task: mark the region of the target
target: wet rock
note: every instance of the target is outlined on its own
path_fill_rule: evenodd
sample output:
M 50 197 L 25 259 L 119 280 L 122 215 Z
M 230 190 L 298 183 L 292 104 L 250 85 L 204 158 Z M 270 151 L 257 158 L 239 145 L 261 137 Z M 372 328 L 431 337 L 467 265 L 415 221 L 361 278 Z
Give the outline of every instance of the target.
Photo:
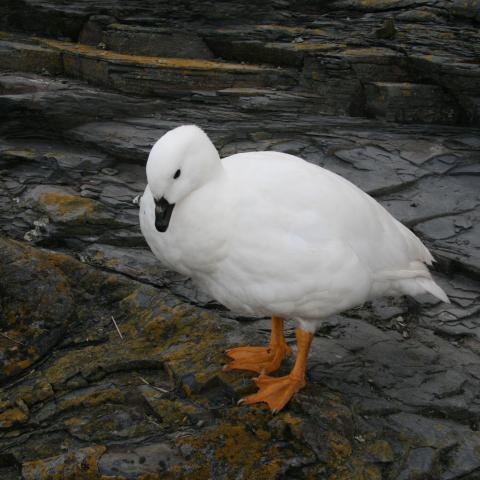
M 434 468 L 435 454 L 435 449 L 426 447 L 421 447 L 412 449 L 409 454 L 407 460 L 406 468 L 401 471 L 398 477 L 399 480 L 402 479 L 408 480 L 410 478 L 420 477 L 423 475 L 427 475 L 431 472 L 437 470 Z
M 476 469 L 479 464 L 474 454 L 479 445 L 476 433 L 462 423 L 479 415 L 470 399 L 476 390 L 474 378 L 458 370 L 464 364 L 475 365 L 475 355 L 430 333 L 428 321 L 412 331 L 413 339 L 405 342 L 395 329 L 390 329 L 388 320 L 405 311 L 406 305 L 378 305 L 363 317 L 379 326 L 343 317 L 331 322 L 326 335 L 315 338 L 309 373 L 311 384 L 294 398 L 289 409 L 273 419 L 264 407 L 234 407 L 236 397 L 251 391 L 250 375 L 239 372 L 222 373 L 223 348 L 254 338 L 261 344 L 260 323 L 242 324 L 186 306 L 177 298 L 123 277 L 116 277 L 57 254 L 39 252 L 45 263 L 54 262 L 74 290 L 77 322 L 71 325 L 69 335 L 25 381 L 11 385 L 3 402 L 4 430 L 11 434 L 22 424 L 35 431 L 48 429 L 52 421 L 61 422 L 73 438 L 103 446 L 104 454 L 88 453 L 99 473 L 133 478 L 147 473 L 181 475 L 194 471 L 199 475 L 232 475 L 240 469 L 270 478 L 298 469 L 317 474 L 341 472 L 381 479 L 383 468 L 407 477 L 415 472 L 439 472 L 448 479 Z M 6 437 L 0 440 L 24 465 L 24 475 L 38 476 L 40 472 L 74 468 L 83 462 L 82 446 L 61 435 L 46 449 L 25 437 L 21 451 Z M 439 461 L 441 450 L 453 447 L 463 460 L 450 462 L 449 470 Z M 447 290 L 452 299 L 469 296 L 468 282 L 457 280 L 457 290 Z M 138 445 L 138 439 L 160 432 L 167 436 L 163 441 Z M 12 250 L 28 251 L 30 259 L 36 250 L 6 241 Z M 113 314 L 125 339 L 121 340 L 109 316 Z M 103 303 L 96 306 L 94 291 L 101 287 Z M 68 448 L 68 452 L 52 459 L 57 448 Z M 439 412 L 459 420 L 437 419 Z M 403 413 L 391 415 L 392 408 Z M 119 448 L 118 441 L 128 442 Z
M 56 74 L 62 73 L 63 69 L 60 56 L 52 49 L 33 44 L 27 45 L 13 41 L 2 41 L 0 38 L 0 62 L 4 70 L 16 71 L 20 64 L 22 71 L 26 72 Z
M 301 26 L 289 15 L 279 23 L 271 23 L 277 15 L 277 8 L 264 18 L 269 20 L 252 25 L 251 19 L 232 22 L 228 15 L 221 27 L 207 14 L 208 6 L 202 3 L 198 18 L 177 18 L 178 12 L 168 11 L 172 21 L 162 21 L 160 16 L 131 20 L 127 12 L 115 5 L 115 18 L 93 14 L 85 24 L 79 45 L 63 41 L 4 35 L 5 47 L 27 52 L 32 48 L 44 48 L 62 53 L 61 73 L 125 92 L 143 95 L 186 95 L 189 90 L 219 90 L 227 88 L 261 88 L 286 89 L 303 94 L 314 93 L 318 98 L 316 110 L 328 114 L 366 115 L 376 110 L 366 103 L 366 85 L 374 82 L 419 84 L 414 87 L 428 93 L 423 105 L 430 111 L 428 115 L 414 114 L 415 101 L 405 113 L 401 102 L 389 101 L 390 118 L 402 122 L 467 123 L 477 125 L 479 108 L 478 85 L 480 74 L 477 61 L 478 32 L 467 23 L 459 27 L 442 22 L 431 22 L 431 16 L 446 16 L 452 11 L 451 4 L 433 5 L 411 5 L 404 2 L 394 12 L 403 22 L 397 25 L 395 38 L 388 31 L 385 38 L 375 38 L 372 31 L 383 31 L 384 15 L 357 15 L 355 22 L 347 22 L 334 13 L 320 18 L 301 5 L 298 13 L 302 18 Z M 382 12 L 386 6 L 379 2 L 366 7 L 355 2 L 347 3 L 349 8 Z M 236 63 L 202 61 L 211 57 L 210 49 L 216 55 Z M 32 72 L 28 60 L 16 62 L 16 68 Z M 477 12 L 474 3 L 463 6 L 475 18 Z M 435 100 L 441 100 L 445 108 L 435 108 Z M 92 5 L 84 5 L 80 11 L 90 11 Z M 175 60 L 171 57 L 187 57 L 190 61 Z M 264 68 L 265 62 L 281 68 Z M 57 5 L 59 15 L 66 15 Z M 250 62 L 256 65 L 246 65 L 238 62 Z M 334 9 L 342 3 L 336 2 Z
M 78 39 L 81 43 L 93 46 L 96 46 L 104 42 L 103 34 L 103 30 L 116 21 L 115 17 L 108 15 L 92 15 L 84 25 Z
M 3 334 L 0 340 L 1 344 L 2 368 L 0 374 L 0 382 L 25 371 L 46 354 L 62 338 L 73 319 L 73 303 L 72 292 L 61 271 L 53 264 L 45 263 L 41 254 L 31 257 L 22 248 L 2 240 L 0 253 L 1 257 L 1 302 L 2 306 L 0 316 Z M 36 278 L 41 278 L 43 282 L 37 282 Z
M 375 33 L 376 37 L 380 39 L 390 40 L 394 38 L 397 32 L 397 31 L 395 27 L 394 21 L 391 17 L 390 19 L 386 19 L 382 28 L 376 30 Z
M 461 111 L 453 99 L 445 94 L 442 88 L 438 86 L 402 83 L 383 83 L 378 82 L 367 85 L 366 90 L 366 110 L 376 118 L 380 118 L 401 123 L 440 123 L 455 124 L 460 116 Z
M 44 396 L 28 397 L 29 409 L 19 398 L 28 394 L 23 385 L 13 384 L 6 394 L 20 406 L 5 403 L 2 426 L 11 434 L 18 425 L 24 423 L 31 409 L 31 429 L 48 429 L 51 421 L 60 422 L 72 438 L 95 444 L 87 449 L 61 435 L 42 447 L 25 437 L 21 450 L 11 445 L 15 454 L 23 463 L 23 475 L 27 478 L 43 478 L 57 474 L 73 479 L 83 464 L 88 464 L 92 475 L 97 471 L 124 475 L 131 478 L 143 473 L 184 472 L 197 468 L 195 453 L 187 465 L 181 462 L 177 448 L 193 441 L 207 452 L 214 471 L 225 468 L 232 473 L 250 453 L 247 447 L 239 458 L 231 449 L 234 443 L 253 440 L 259 456 L 249 460 L 249 472 L 264 471 L 261 451 L 271 436 L 253 420 L 249 420 L 255 427 L 255 436 L 243 427 L 239 429 L 234 420 L 217 425 L 209 409 L 210 398 L 208 391 L 215 388 L 214 379 L 221 375 L 222 347 L 229 344 L 225 335 L 231 328 L 231 321 L 221 319 L 205 312 L 200 320 L 197 312 L 185 306 L 168 307 L 157 290 L 101 273 L 62 256 L 46 252 L 41 254 L 45 262 L 55 261 L 70 281 L 75 280 L 76 299 L 84 288 L 96 290 L 95 281 L 102 281 L 106 304 L 119 296 L 123 299 L 119 306 L 123 315 L 114 312 L 125 340 L 121 340 L 108 318 L 101 320 L 97 328 L 107 328 L 111 333 L 99 343 L 89 332 L 102 316 L 102 306 L 86 307 L 84 298 L 74 306 L 80 321 L 77 327 L 71 326 L 70 339 L 76 340 L 52 352 L 49 359 L 31 373 L 30 380 L 42 380 L 53 386 L 56 401 L 51 403 L 51 389 Z M 114 444 L 119 440 L 140 438 L 160 431 L 176 437 L 161 443 L 119 449 Z M 194 373 L 201 389 L 195 394 L 187 389 L 188 399 L 171 387 L 186 376 L 188 372 Z M 214 443 L 222 431 L 224 445 L 219 454 L 220 462 L 217 467 Z M 178 438 L 180 431 L 193 428 L 200 429 L 199 436 Z M 202 336 L 192 336 L 192 325 L 196 325 L 202 321 Z M 53 456 L 57 448 L 68 449 L 65 454 Z M 3 446 L 10 444 L 9 436 L 0 440 Z M 169 377 L 157 369 L 166 366 Z M 34 250 L 9 243 L 12 248 Z M 209 429 L 203 434 L 201 430 L 206 421 Z M 98 380 L 106 376 L 112 380 L 107 383 Z M 146 401 L 141 408 L 138 399 L 143 397 Z M 264 412 L 261 408 L 258 413 L 267 420 Z M 227 464 L 230 458 L 236 458 L 232 465 Z M 273 458 L 274 449 L 265 458 Z M 75 377 L 84 378 L 82 382 L 74 381 Z M 188 446 L 181 450 L 187 453 Z
M 472 432 L 467 429 L 462 432 L 462 430 L 452 429 L 448 421 L 426 419 L 418 416 L 406 414 L 396 414 L 391 416 L 391 421 L 399 426 L 406 435 L 414 435 L 421 443 L 423 447 L 429 447 L 440 448 L 443 452 L 444 457 L 440 459 L 435 459 L 438 463 L 437 465 L 438 477 L 443 479 L 460 477 L 472 471 L 472 465 L 477 462 L 478 456 L 473 445 L 476 445 L 478 435 Z M 409 457 L 408 471 L 412 474 L 412 470 L 418 469 L 421 473 L 429 464 L 432 459 L 432 455 L 429 449 L 417 451 L 412 451 Z M 440 462 L 444 464 L 449 462 L 449 472 L 441 472 Z M 460 448 L 457 446 L 456 439 L 457 434 L 464 435 Z
M 129 449 L 112 449 L 112 451 L 103 455 L 98 464 L 98 470 L 101 475 L 120 475 L 124 478 L 133 479 L 151 475 L 158 475 L 159 470 L 169 470 L 181 461 L 177 450 L 167 443 L 157 443 L 155 444 L 137 447 L 133 446 Z
M 162 430 L 172 431 L 176 431 L 181 427 L 197 425 L 199 421 L 212 420 L 212 417 L 208 409 L 204 408 L 192 401 L 181 399 L 168 399 L 168 390 L 157 386 L 145 385 L 140 387 L 143 396 L 154 412 L 159 424 L 161 425 Z M 188 448 L 185 448 L 181 450 L 184 455 Z
M 319 7 L 309 2 L 275 1 L 252 7 L 248 2 L 197 2 L 182 9 L 170 2 L 144 1 L 140 12 L 137 2 L 59 2 L 24 0 L 0 4 L 0 25 L 16 32 L 1 33 L 0 76 L 0 228 L 2 235 L 24 241 L 0 240 L 0 374 L 0 478 L 67 478 L 353 478 L 446 479 L 475 478 L 480 468 L 478 381 L 480 377 L 478 197 L 478 36 L 475 3 L 435 2 L 336 1 Z M 405 299 L 382 299 L 324 321 L 313 343 L 306 386 L 279 415 L 272 416 L 264 406 L 236 406 L 238 399 L 255 390 L 250 372 L 222 372 L 228 346 L 268 343 L 270 320 L 239 317 L 201 293 L 189 280 L 162 267 L 148 250 L 138 226 L 138 207 L 131 201 L 145 189 L 145 161 L 152 144 L 167 130 L 185 123 L 197 123 L 208 132 L 222 156 L 261 149 L 288 152 L 341 174 L 370 193 L 425 241 L 438 261 L 434 275 L 453 303 L 447 306 L 425 296 L 421 304 Z M 374 34 L 390 16 L 395 17 L 395 37 L 378 39 Z M 287 342 L 294 344 L 294 322 L 287 322 Z M 287 373 L 292 363 L 290 358 L 278 373 Z M 69 76 L 107 87 L 92 87 Z
M 159 28 L 122 24 L 111 21 L 107 24 L 99 27 L 98 17 L 89 20 L 80 36 L 80 42 L 95 46 L 102 42 L 108 50 L 139 55 L 182 58 L 192 58 L 213 59 L 213 55 L 204 42 L 196 33 L 166 28 Z M 86 32 L 91 31 L 86 39 Z M 102 23 L 106 21 L 102 18 Z

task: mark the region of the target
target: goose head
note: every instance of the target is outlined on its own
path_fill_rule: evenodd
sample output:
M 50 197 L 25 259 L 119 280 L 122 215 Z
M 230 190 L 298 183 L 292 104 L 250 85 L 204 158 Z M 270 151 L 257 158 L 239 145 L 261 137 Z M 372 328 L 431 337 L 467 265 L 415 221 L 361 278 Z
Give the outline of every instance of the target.
M 155 201 L 155 226 L 159 232 L 165 232 L 168 228 L 175 205 L 182 201 L 187 196 L 207 183 L 221 167 L 220 158 L 218 152 L 208 137 L 199 127 L 192 125 L 178 127 L 164 134 L 155 144 L 150 152 L 146 167 L 148 185 Z

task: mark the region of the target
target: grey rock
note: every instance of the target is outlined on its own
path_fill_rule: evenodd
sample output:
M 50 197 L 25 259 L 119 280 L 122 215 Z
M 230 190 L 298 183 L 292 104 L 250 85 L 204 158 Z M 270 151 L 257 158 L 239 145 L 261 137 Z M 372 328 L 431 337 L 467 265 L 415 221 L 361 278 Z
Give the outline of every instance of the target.
M 137 2 L 87 1 L 66 3 L 43 0 L 6 1 L 0 7 L 1 42 L 0 63 L 0 233 L 7 237 L 27 241 L 30 245 L 5 238 L 0 241 L 0 324 L 1 395 L 0 401 L 0 478 L 17 478 L 20 467 L 25 478 L 99 476 L 161 476 L 211 478 L 325 478 L 329 477 L 467 479 L 479 476 L 479 304 L 478 165 L 480 157 L 477 3 L 343 0 L 320 5 L 283 0 L 255 6 L 243 0 L 180 4 L 145 0 L 140 11 Z M 198 291 L 191 281 L 162 267 L 148 250 L 138 226 L 138 206 L 131 201 L 145 189 L 145 163 L 151 146 L 165 131 L 187 122 L 201 125 L 223 155 L 263 149 L 288 152 L 337 172 L 366 190 L 423 239 L 438 261 L 433 274 L 453 302 L 447 306 L 426 295 L 420 303 L 405 299 L 382 299 L 326 320 L 313 341 L 306 387 L 274 418 L 264 408 L 236 407 L 236 400 L 255 390 L 247 372 L 222 373 L 223 349 L 240 344 L 265 344 L 269 337 L 269 319 L 241 318 Z M 378 39 L 373 34 L 392 14 L 395 18 L 395 37 Z M 294 322 L 287 322 L 287 342 L 294 344 Z M 287 373 L 292 364 L 290 358 L 278 373 Z
M 181 460 L 178 454 L 168 443 L 157 443 L 155 444 L 138 447 L 133 447 L 116 451 L 115 450 L 102 456 L 99 462 L 98 469 L 101 474 L 114 476 L 120 474 L 126 478 L 131 479 L 135 479 L 142 475 L 155 474 L 160 474 L 166 471 Z

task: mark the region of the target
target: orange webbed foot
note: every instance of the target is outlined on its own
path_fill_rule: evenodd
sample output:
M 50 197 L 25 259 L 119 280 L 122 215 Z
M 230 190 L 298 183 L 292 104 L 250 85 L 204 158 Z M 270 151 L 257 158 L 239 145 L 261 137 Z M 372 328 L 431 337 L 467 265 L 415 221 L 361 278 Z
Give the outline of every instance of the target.
M 252 395 L 246 397 L 240 400 L 239 403 L 249 405 L 255 403 L 264 402 L 268 404 L 273 414 L 279 412 L 287 404 L 294 394 L 302 388 L 306 383 L 304 379 L 289 375 L 281 377 L 271 377 L 266 375 L 262 375 L 255 380 L 256 384 L 259 388 L 258 392 Z
M 284 358 L 292 353 L 291 349 L 286 343 L 279 345 L 271 345 L 268 347 L 252 347 L 250 346 L 238 347 L 227 350 L 226 353 L 234 361 L 224 366 L 224 371 L 228 371 L 236 369 L 253 371 L 259 373 L 271 373 L 279 368 Z

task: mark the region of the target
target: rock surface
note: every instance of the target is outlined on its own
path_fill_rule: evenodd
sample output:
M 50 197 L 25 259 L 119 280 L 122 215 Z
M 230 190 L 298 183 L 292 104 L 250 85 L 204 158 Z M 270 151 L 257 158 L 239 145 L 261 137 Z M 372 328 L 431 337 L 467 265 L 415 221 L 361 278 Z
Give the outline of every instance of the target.
M 101 479 L 207 478 L 272 479 L 277 478 L 474 480 L 480 478 L 480 174 L 478 2 L 408 1 L 265 2 L 252 8 L 251 2 L 167 2 L 100 1 L 8 0 L 0 5 L 0 54 L 0 455 L 0 479 L 96 478 Z M 436 276 L 453 304 L 384 299 L 327 320 L 315 337 L 309 364 L 309 383 L 279 415 L 272 416 L 264 406 L 236 406 L 237 400 L 254 389 L 249 372 L 223 373 L 224 350 L 233 345 L 268 342 L 269 320 L 238 317 L 202 293 L 187 279 L 162 267 L 147 249 L 138 227 L 138 210 L 131 200 L 145 188 L 144 162 L 153 142 L 167 130 L 183 123 L 199 123 L 211 137 L 222 155 L 261 149 L 288 152 L 338 172 L 368 191 L 423 239 L 438 260 Z M 393 34 L 377 35 L 379 30 L 394 18 Z M 294 343 L 294 323 L 288 324 L 287 341 Z

